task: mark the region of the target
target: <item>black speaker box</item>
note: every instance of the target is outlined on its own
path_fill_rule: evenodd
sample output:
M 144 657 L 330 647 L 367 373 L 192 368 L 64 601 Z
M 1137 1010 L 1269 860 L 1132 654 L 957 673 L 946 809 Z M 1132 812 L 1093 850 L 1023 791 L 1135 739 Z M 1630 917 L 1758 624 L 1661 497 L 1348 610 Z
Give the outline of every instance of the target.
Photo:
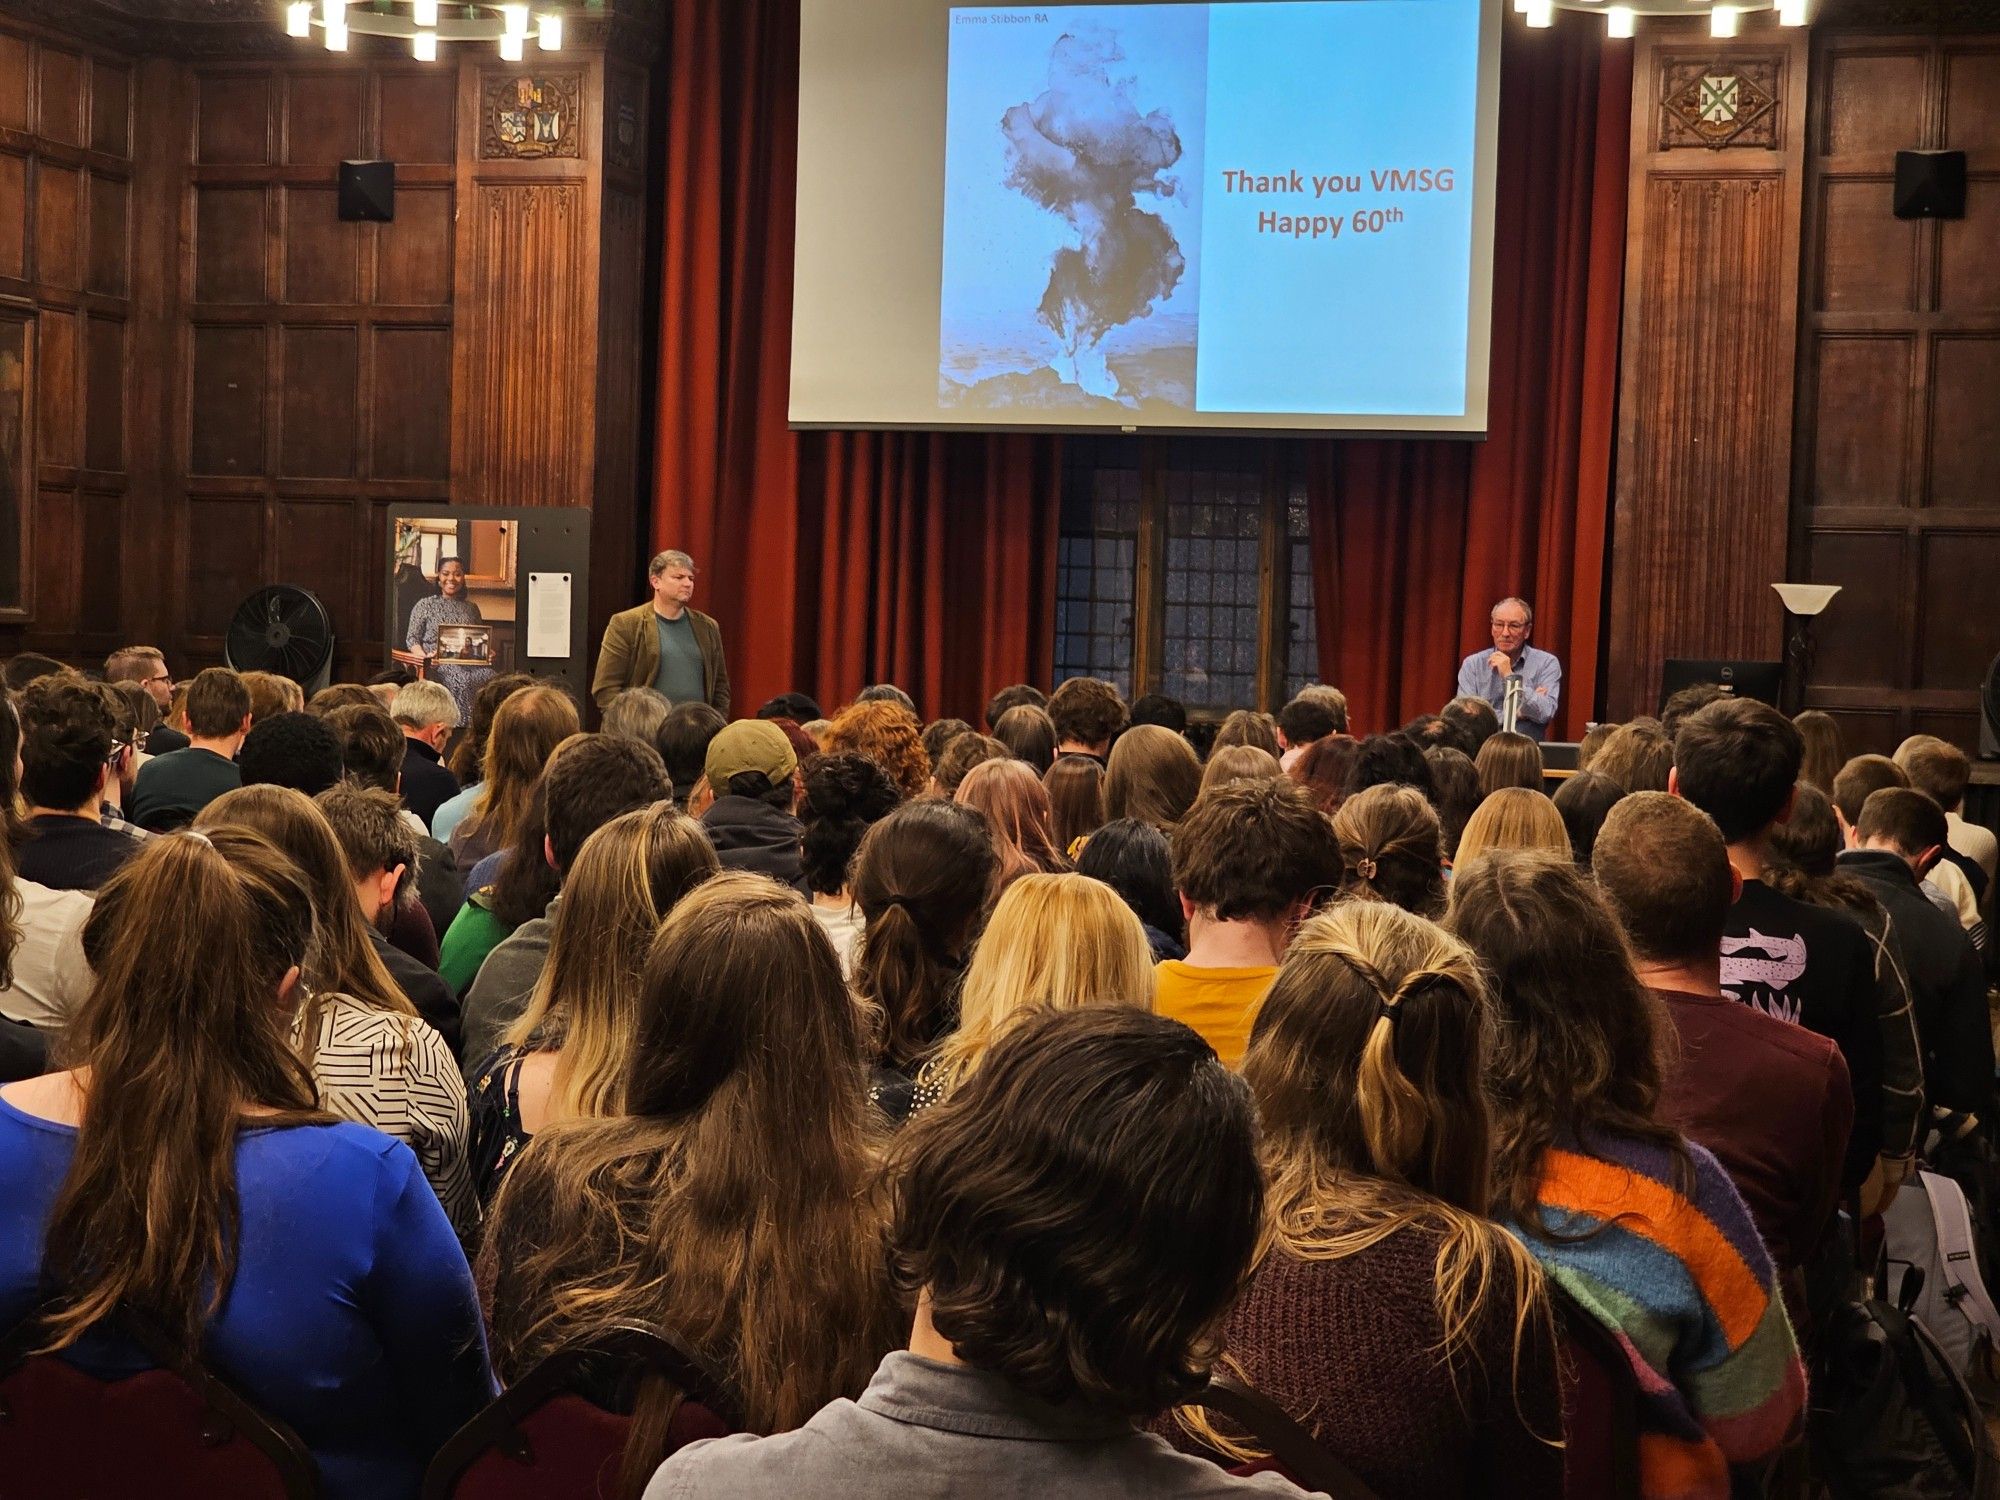
M 1959 219 L 1964 217 L 1967 180 L 1965 151 L 1957 150 L 1906 150 L 1895 153 L 1894 216 L 1900 219 L 1938 218 Z
M 338 210 L 339 218 L 344 221 L 392 222 L 394 217 L 395 163 L 391 161 L 342 161 L 340 165 Z

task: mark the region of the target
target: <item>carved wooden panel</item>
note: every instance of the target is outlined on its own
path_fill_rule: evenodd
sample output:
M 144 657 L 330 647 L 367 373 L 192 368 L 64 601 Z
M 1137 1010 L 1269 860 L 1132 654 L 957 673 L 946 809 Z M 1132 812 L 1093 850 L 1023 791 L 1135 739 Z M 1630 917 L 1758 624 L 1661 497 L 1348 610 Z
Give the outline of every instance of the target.
M 1937 229 L 1940 259 L 1938 305 L 1944 311 L 1972 313 L 2000 306 L 2000 209 L 2000 178 L 1989 176 L 1969 184 L 1964 218 L 1939 222 Z
M 122 179 L 94 172 L 88 178 L 89 220 L 89 253 L 85 289 L 100 295 L 120 298 L 127 294 L 129 257 L 128 228 L 129 184 Z
M 36 279 L 53 288 L 73 290 L 81 287 L 80 240 L 83 224 L 81 209 L 82 172 L 45 161 L 39 162 L 36 177 Z
M 9 152 L 0 152 L 0 277 L 21 278 L 27 274 L 28 259 L 26 239 L 28 222 L 27 203 L 29 164 L 25 156 Z
M 78 336 L 76 314 L 45 306 L 40 315 L 36 354 L 37 462 L 44 469 L 73 467 L 78 461 Z
M 1823 310 L 1912 309 L 1916 304 L 1918 228 L 1916 221 L 1898 220 L 1891 214 L 1891 182 L 1886 176 L 1866 179 L 1826 181 L 1820 201 L 1821 252 L 1817 304 Z
M 89 319 L 85 338 L 84 465 L 99 473 L 123 470 L 126 394 L 124 371 L 126 352 L 124 321 L 96 314 Z
M 24 36 L 0 31 L 0 127 L 25 131 L 31 128 L 30 102 L 33 96 L 30 86 L 32 52 L 30 41 Z
M 1824 335 L 1819 342 L 1815 394 L 1826 419 L 1816 424 L 1810 478 L 1816 503 L 1824 505 L 1885 506 L 1906 503 L 1905 480 L 1908 449 L 1910 394 L 1915 374 L 1914 340 L 1892 335 Z
M 375 302 L 385 305 L 438 306 L 451 302 L 454 229 L 452 221 L 453 193 L 449 188 L 398 188 L 395 222 L 376 226 Z
M 1934 345 L 1931 386 L 1931 470 L 1927 502 L 1933 506 L 1978 506 L 2000 511 L 2000 416 L 2000 335 L 1938 337 Z M 2000 310 L 2000 297 L 1989 306 Z
M 1838 583 L 1843 589 L 1835 604 L 1816 623 L 1816 676 L 1820 682 L 1877 689 L 1893 687 L 1901 674 L 1905 649 L 1904 636 L 1888 622 L 1900 622 L 1903 614 L 1901 595 L 1908 562 L 1903 530 L 1886 528 L 1815 531 L 1804 575 L 1821 582 Z
M 129 118 L 130 112 L 131 70 L 124 66 L 97 59 L 92 67 L 90 146 L 97 152 L 124 158 L 130 154 Z
M 1865 151 L 1891 151 L 1909 145 L 1912 122 L 1906 111 L 1884 111 L 1880 101 L 1893 98 L 1913 100 L 1922 96 L 1928 63 L 1923 49 L 1888 38 L 1877 47 L 1845 49 L 1827 56 L 1823 91 L 1826 102 L 1818 150 L 1834 155 Z
M 1944 144 L 1951 148 L 1968 149 L 2000 147 L 2000 51 L 1989 46 L 1945 49 L 1946 82 Z
M 1663 150 L 1685 147 L 1776 150 L 1783 142 L 1785 61 L 1782 54 L 1760 56 L 1735 51 L 1689 56 L 1670 54 L 1659 58 L 1659 126 L 1656 149 Z
M 266 266 L 266 190 L 261 187 L 207 187 L 196 190 L 195 301 L 217 303 L 262 301 Z
M 573 72 L 526 70 L 507 74 L 481 73 L 480 82 L 479 156 L 483 159 L 533 160 L 580 157 L 582 74 Z
M 296 186 L 284 190 L 285 302 L 295 304 L 348 304 L 358 301 L 362 224 L 338 218 L 335 188 Z
M 45 43 L 39 49 L 37 133 L 55 143 L 76 146 L 84 143 L 85 88 L 88 66 L 83 56 Z

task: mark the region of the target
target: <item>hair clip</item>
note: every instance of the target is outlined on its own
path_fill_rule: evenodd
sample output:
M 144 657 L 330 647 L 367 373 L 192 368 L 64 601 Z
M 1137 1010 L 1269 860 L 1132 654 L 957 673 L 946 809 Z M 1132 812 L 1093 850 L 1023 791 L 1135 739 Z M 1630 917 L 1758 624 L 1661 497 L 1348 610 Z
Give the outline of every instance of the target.
M 214 848 L 212 841 L 204 831 L 189 827 L 178 831 L 187 837 L 210 849 Z
M 1368 857 L 1364 857 L 1356 863 L 1356 872 L 1363 880 L 1372 881 L 1376 876 L 1378 867 L 1375 859 Z

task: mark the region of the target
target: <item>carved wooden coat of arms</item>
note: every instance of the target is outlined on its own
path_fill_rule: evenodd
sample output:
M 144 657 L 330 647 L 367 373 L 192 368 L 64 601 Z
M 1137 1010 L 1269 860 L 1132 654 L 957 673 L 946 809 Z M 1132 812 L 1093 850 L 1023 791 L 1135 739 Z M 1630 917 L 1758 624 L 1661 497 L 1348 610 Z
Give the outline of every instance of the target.
M 576 158 L 579 154 L 579 98 L 582 78 L 574 74 L 487 76 L 482 79 L 482 123 L 480 156 L 487 159 L 515 159 Z

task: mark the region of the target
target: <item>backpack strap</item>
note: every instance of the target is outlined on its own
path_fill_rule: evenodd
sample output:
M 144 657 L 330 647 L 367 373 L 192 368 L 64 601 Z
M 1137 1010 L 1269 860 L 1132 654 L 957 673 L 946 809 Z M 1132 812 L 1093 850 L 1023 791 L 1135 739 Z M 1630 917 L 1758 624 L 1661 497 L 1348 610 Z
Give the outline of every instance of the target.
M 1218 1368 L 1212 1373 L 1209 1385 L 1191 1403 L 1214 1410 L 1232 1419 L 1267 1446 L 1280 1464 L 1301 1484 L 1337 1500 L 1379 1500 L 1374 1491 L 1276 1403 L 1227 1370 Z

